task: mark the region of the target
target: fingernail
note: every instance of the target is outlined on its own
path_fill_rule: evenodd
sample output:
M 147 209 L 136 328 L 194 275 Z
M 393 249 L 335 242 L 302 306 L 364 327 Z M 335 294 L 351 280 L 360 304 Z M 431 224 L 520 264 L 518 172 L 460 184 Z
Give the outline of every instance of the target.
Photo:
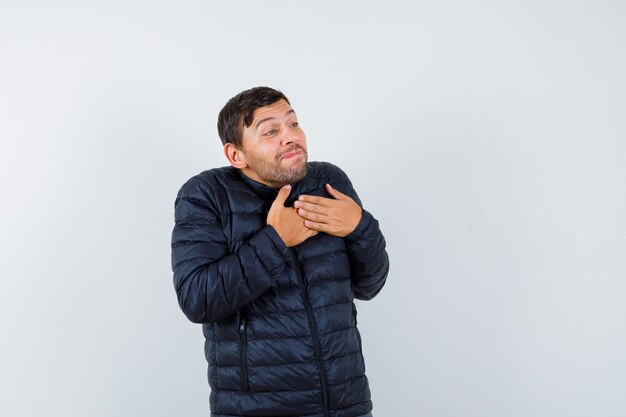
M 284 188 L 289 189 L 292 187 L 290 186 L 292 185 L 288 184 L 284 186 L 282 187 Z

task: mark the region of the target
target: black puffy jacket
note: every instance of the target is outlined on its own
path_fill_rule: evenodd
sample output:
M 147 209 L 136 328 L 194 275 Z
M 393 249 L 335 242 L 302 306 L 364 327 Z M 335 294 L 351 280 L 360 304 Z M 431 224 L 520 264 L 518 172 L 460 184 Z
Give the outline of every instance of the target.
M 372 408 L 359 335 L 356 325 L 356 309 L 352 299 L 370 300 L 382 289 L 388 273 L 389 262 L 384 239 L 376 219 L 365 209 L 356 230 L 344 238 L 320 233 L 289 249 L 272 226 L 266 224 L 267 213 L 279 190 L 254 181 L 232 166 L 203 171 L 182 185 L 175 202 L 175 225 L 172 237 L 172 264 L 175 288 L 180 306 L 191 322 L 202 323 L 210 388 L 210 408 L 212 417 L 261 416 L 354 417 L 368 413 Z M 328 183 L 363 206 L 346 174 L 336 166 L 325 162 L 309 162 L 306 177 L 294 183 L 285 205 L 290 207 L 300 194 L 330 197 L 323 186 Z

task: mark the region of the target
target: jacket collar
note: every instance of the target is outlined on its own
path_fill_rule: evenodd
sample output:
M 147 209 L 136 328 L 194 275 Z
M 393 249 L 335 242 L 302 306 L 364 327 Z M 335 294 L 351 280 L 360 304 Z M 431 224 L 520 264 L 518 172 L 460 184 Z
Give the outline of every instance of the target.
M 235 168 L 235 170 L 244 183 L 248 185 L 257 195 L 264 200 L 275 199 L 276 195 L 278 194 L 279 188 L 270 187 L 251 178 L 247 176 L 239 169 Z
M 271 203 L 276 197 L 280 188 L 274 188 L 259 182 L 247 176 L 239 169 L 233 168 L 241 180 L 253 190 L 256 195 L 265 201 Z M 292 183 L 292 189 L 285 203 L 286 207 L 292 206 L 293 203 L 302 192 L 301 191 L 302 186 L 307 177 L 306 175 L 302 180 Z

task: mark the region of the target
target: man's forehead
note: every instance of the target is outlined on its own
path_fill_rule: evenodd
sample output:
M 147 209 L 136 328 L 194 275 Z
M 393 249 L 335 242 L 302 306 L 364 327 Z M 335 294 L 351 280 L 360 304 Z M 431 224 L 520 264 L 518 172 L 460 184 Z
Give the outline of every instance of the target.
M 292 110 L 291 106 L 284 100 L 282 99 L 267 106 L 260 107 L 254 110 L 253 115 L 253 120 L 255 121 L 262 117 L 266 117 L 273 114 L 280 115 L 284 114 Z
M 287 102 L 281 99 L 277 102 L 273 103 L 269 105 L 258 108 L 253 112 L 253 119 L 251 127 L 255 128 L 261 123 L 265 121 L 280 117 L 287 116 L 290 114 L 295 112 Z

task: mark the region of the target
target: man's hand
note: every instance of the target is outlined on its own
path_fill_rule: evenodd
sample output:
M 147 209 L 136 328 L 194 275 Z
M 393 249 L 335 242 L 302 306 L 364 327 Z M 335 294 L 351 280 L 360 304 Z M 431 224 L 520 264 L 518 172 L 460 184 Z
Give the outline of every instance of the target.
M 333 197 L 332 199 L 323 197 L 304 195 L 300 195 L 298 201 L 294 201 L 294 207 L 298 210 L 297 213 L 305 219 L 304 225 L 310 229 L 329 234 L 334 236 L 343 237 L 355 230 L 362 217 L 362 209 L 353 199 L 331 187 L 330 184 L 326 184 L 326 190 Z
M 296 246 L 319 232 L 305 226 L 302 218 L 297 213 L 295 208 L 291 207 L 285 207 L 284 204 L 291 190 L 291 185 L 286 185 L 281 188 L 268 213 L 266 222 L 274 228 L 285 243 L 287 247 Z

